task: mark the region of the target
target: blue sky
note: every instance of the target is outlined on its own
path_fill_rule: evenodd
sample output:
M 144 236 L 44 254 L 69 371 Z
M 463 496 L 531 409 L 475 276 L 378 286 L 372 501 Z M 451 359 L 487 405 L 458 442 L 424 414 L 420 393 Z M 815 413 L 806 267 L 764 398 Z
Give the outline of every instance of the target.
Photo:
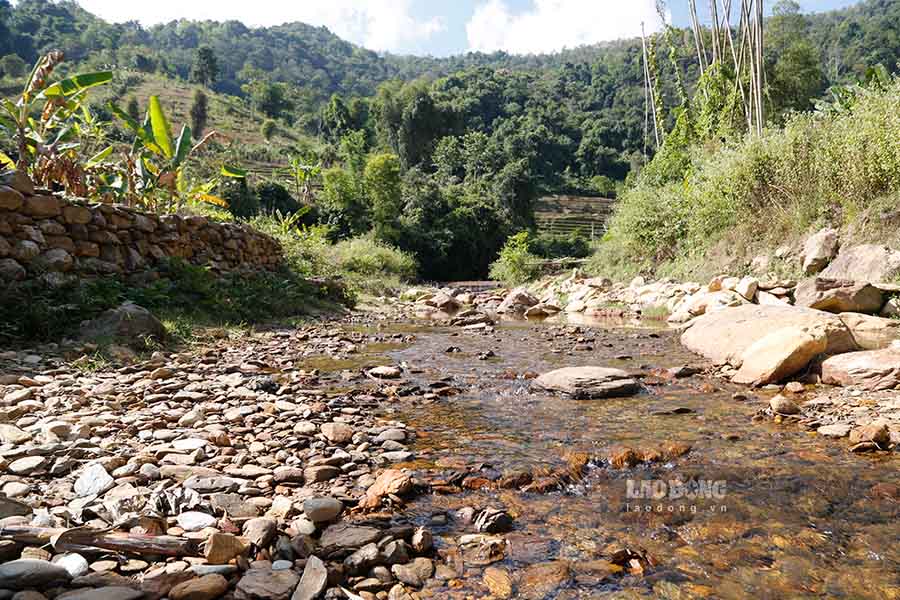
M 340 36 L 370 49 L 397 53 L 442 56 L 473 50 L 505 50 L 512 53 L 552 52 L 563 48 L 638 35 L 643 21 L 648 31 L 657 30 L 661 24 L 656 14 L 654 0 L 255 0 L 155 0 L 151 2 L 124 2 L 120 0 L 79 0 L 83 7 L 110 21 L 138 20 L 146 25 L 180 18 L 225 20 L 236 19 L 252 26 L 265 26 L 294 21 L 326 26 Z M 800 0 L 804 11 L 823 11 L 855 4 L 860 0 Z M 687 0 L 668 0 L 670 14 L 677 25 L 687 25 Z M 706 7 L 708 2 L 701 0 L 697 4 Z

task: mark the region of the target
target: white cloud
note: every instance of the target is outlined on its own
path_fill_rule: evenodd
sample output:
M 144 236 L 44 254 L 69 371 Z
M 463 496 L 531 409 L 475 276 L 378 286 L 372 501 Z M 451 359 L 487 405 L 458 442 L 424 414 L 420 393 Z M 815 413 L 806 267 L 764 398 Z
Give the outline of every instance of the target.
M 488 0 L 478 5 L 466 27 L 469 50 L 487 52 L 502 50 L 516 54 L 545 53 L 603 41 L 640 36 L 642 21 L 648 33 L 661 30 L 662 22 L 657 13 L 654 0 L 532 0 L 533 6 L 525 12 L 513 14 L 504 0 Z
M 137 20 L 146 25 L 160 23 L 182 18 L 194 20 L 238 20 L 249 26 L 270 26 L 298 20 L 313 25 L 324 25 L 340 37 L 374 50 L 383 51 L 403 51 L 429 38 L 436 33 L 444 30 L 446 23 L 440 18 L 417 19 L 412 12 L 411 0 L 368 0 L 364 2 L 357 0 L 255 0 L 248 2 L 244 0 L 155 0 L 151 2 L 124 2 L 120 0 L 78 0 L 85 9 L 105 19 L 117 22 Z

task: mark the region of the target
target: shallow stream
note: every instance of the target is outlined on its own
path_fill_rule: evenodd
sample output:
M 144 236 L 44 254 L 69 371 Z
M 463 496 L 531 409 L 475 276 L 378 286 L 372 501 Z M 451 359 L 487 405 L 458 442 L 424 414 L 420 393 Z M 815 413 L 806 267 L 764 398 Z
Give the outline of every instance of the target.
M 408 368 L 407 381 L 425 387 L 443 379 L 461 392 L 425 403 L 397 401 L 384 417 L 404 422 L 416 431 L 415 462 L 406 465 L 429 477 L 474 470 L 488 477 L 525 471 L 539 473 L 562 468 L 573 453 L 585 452 L 591 459 L 584 478 L 547 493 L 481 489 L 420 496 L 407 507 L 407 513 L 433 528 L 452 572 L 437 598 L 488 598 L 483 576 L 487 560 L 470 560 L 455 547 L 459 536 L 474 533 L 473 525 L 452 517 L 463 506 L 501 508 L 514 517 L 514 531 L 500 535 L 509 543 L 490 567 L 507 571 L 515 585 L 515 597 L 538 600 L 586 598 L 900 598 L 900 504 L 896 496 L 900 463 L 897 455 L 852 455 L 843 442 L 826 439 L 793 426 L 752 418 L 768 401 L 764 394 L 733 395 L 747 390 L 701 375 L 679 379 L 665 375 L 665 369 L 700 362 L 680 346 L 676 334 L 666 329 L 622 327 L 623 323 L 584 325 L 505 323 L 489 335 L 422 325 L 380 325 L 378 332 L 414 334 L 411 344 L 368 350 Z M 579 365 L 611 366 L 644 373 L 647 392 L 629 399 L 575 400 L 533 390 L 526 374 Z M 669 460 L 616 469 L 605 460 L 617 446 L 649 451 L 673 442 L 691 445 L 691 453 Z M 658 500 L 633 497 L 647 488 L 666 494 Z M 679 491 L 699 489 L 701 498 L 679 497 Z M 675 481 L 694 483 L 694 488 L 678 488 Z

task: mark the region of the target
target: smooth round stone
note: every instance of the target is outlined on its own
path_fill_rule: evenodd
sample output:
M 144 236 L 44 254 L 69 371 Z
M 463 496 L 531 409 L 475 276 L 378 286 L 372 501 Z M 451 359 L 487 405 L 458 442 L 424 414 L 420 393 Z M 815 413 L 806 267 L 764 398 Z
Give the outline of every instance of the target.
M 177 517 L 177 523 L 185 532 L 194 532 L 199 531 L 208 527 L 216 526 L 217 520 L 214 516 L 198 511 L 188 511 L 181 514 Z
M 303 506 L 303 510 L 306 516 L 314 523 L 327 522 L 336 518 L 341 512 L 343 505 L 341 501 L 330 497 L 320 497 L 318 498 L 310 498 L 304 501 Z
M 65 568 L 73 578 L 83 576 L 89 572 L 89 562 L 82 556 L 75 553 L 54 557 L 52 562 L 58 566 Z
M 29 494 L 31 490 L 31 485 L 21 482 L 12 481 L 5 484 L 2 489 L 5 496 L 9 498 L 16 498 L 25 496 Z
M 293 562 L 286 560 L 277 560 L 272 563 L 272 567 L 271 567 L 273 571 L 278 571 L 290 569 L 293 567 Z

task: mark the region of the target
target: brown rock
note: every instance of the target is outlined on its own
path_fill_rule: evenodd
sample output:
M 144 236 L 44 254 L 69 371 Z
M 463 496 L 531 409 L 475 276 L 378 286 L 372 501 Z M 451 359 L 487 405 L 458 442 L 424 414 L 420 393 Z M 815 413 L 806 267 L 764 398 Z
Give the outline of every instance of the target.
M 0 209 L 11 211 L 17 211 L 24 205 L 24 196 L 18 191 L 4 185 L 0 185 Z
M 883 304 L 882 292 L 870 284 L 846 280 L 837 280 L 818 277 L 805 280 L 799 284 L 795 291 L 795 305 L 835 313 L 851 312 L 872 313 L 879 312 Z
M 169 591 L 168 596 L 170 600 L 213 600 L 223 595 L 228 589 L 228 581 L 222 575 L 216 574 L 210 574 L 183 582 L 175 586 Z
M 55 217 L 60 216 L 63 202 L 60 198 L 48 195 L 32 196 L 26 198 L 21 210 L 25 214 L 30 216 L 43 218 L 50 217 Z
M 560 561 L 554 561 L 531 565 L 525 568 L 520 577 L 519 584 L 519 593 L 518 597 L 527 600 L 541 600 L 569 581 L 570 571 L 567 563 Z
M 250 542 L 245 538 L 236 536 L 229 533 L 213 533 L 207 540 L 205 546 L 204 554 L 209 564 L 219 565 L 220 564 L 226 564 L 234 558 L 247 554 L 250 548 Z
M 338 444 L 344 444 L 351 441 L 354 433 L 352 428 L 348 424 L 337 422 L 330 422 L 322 425 L 321 430 L 323 434 L 330 442 Z
M 506 570 L 498 567 L 487 567 L 484 572 L 482 578 L 483 582 L 490 592 L 492 596 L 503 599 L 511 598 L 513 593 L 513 583 L 511 578 Z
M 857 345 L 863 350 L 874 350 L 887 348 L 891 343 L 900 339 L 900 320 L 878 317 L 856 313 L 840 313 L 839 317 L 849 329 Z
M 848 353 L 827 358 L 822 364 L 822 382 L 830 385 L 851 386 L 858 387 L 868 391 L 893 389 L 900 386 L 900 349 L 894 348 Z
M 76 205 L 68 205 L 62 208 L 62 215 L 63 219 L 66 223 L 84 225 L 91 223 L 93 215 L 89 209 L 85 207 Z
M 836 257 L 821 274 L 824 277 L 836 279 L 846 279 L 874 283 L 892 280 L 900 271 L 900 253 L 885 246 L 873 244 L 849 246 L 842 247 Z
M 815 310 L 790 306 L 765 306 L 748 304 L 716 311 L 694 319 L 682 335 L 681 341 L 689 350 L 706 357 L 717 364 L 730 364 L 740 368 L 743 354 L 748 348 L 771 332 L 788 327 L 803 329 L 817 337 L 820 332 L 828 340 L 825 353 L 836 354 L 858 349 L 849 331 L 837 316 Z
M 826 350 L 827 344 L 825 336 L 820 332 L 811 333 L 796 327 L 787 327 L 772 332 L 757 341 L 743 352 L 741 359 L 741 367 L 732 379 L 735 383 L 765 385 L 778 382 L 804 369 L 812 359 Z
M 299 581 L 300 577 L 292 570 L 274 570 L 267 568 L 258 568 L 247 571 L 238 583 L 234 595 L 235 600 L 289 600 Z
M 851 444 L 869 443 L 873 443 L 886 450 L 890 444 L 890 431 L 886 422 L 881 421 L 877 421 L 850 431 L 849 440 Z
M 376 480 L 372 486 L 366 491 L 366 495 L 360 500 L 359 505 L 362 508 L 373 509 L 380 506 L 382 498 L 390 494 L 400 496 L 404 495 L 412 490 L 413 484 L 410 475 L 395 469 L 387 469 Z

